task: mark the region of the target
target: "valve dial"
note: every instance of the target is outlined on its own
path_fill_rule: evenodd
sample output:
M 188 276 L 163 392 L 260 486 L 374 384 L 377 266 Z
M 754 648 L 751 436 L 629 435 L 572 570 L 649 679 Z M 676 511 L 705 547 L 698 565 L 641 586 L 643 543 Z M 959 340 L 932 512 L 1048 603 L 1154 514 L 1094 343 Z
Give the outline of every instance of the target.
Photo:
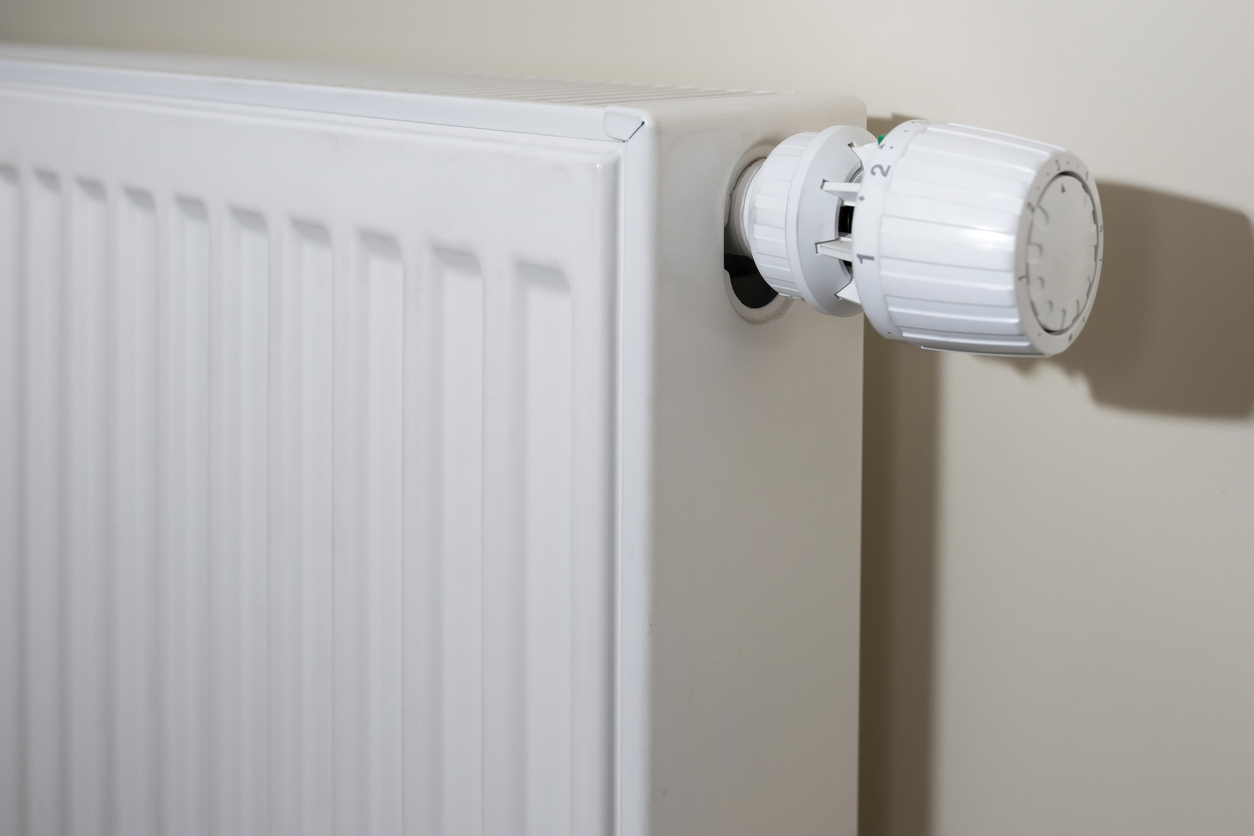
M 1096 257 L 1098 234 L 1092 199 L 1083 182 L 1071 174 L 1062 174 L 1052 179 L 1037 202 L 1028 235 L 1027 268 L 1029 297 L 1035 316 L 1044 329 L 1052 333 L 1062 333 L 1071 328 L 1086 309 L 1096 274 Z

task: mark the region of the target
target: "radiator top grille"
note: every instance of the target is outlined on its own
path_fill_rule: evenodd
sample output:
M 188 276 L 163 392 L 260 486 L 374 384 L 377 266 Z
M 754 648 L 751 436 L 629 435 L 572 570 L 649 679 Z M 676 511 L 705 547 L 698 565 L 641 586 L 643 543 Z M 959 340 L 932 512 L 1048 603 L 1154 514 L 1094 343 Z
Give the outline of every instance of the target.
M 0 62 L 17 61 L 136 72 L 184 75 L 321 86 L 422 95 L 601 107 L 624 103 L 768 95 L 768 91 L 568 79 L 521 75 L 498 75 L 458 72 L 438 72 L 316 63 L 299 63 L 249 59 L 227 59 L 197 56 L 134 53 L 0 44 Z

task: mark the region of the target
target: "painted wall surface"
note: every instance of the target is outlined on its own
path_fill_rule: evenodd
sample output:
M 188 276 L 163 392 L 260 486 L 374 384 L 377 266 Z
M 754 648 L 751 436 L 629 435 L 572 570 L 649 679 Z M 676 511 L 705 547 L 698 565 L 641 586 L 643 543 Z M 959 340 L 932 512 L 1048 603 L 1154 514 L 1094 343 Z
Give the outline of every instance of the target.
M 937 355 L 867 337 L 862 818 L 866 835 L 1246 834 L 1254 830 L 1254 372 L 1254 230 L 1254 160 L 1245 149 L 1254 136 L 1254 5 L 1233 0 L 1057 0 L 1051 3 L 783 0 L 768 4 L 716 0 L 215 0 L 0 0 L 0 39 L 350 61 L 440 68 L 776 89 L 837 88 L 865 98 L 880 127 L 909 115 L 976 124 L 1068 145 L 1100 178 L 1108 238 L 1102 287 L 1091 323 L 1075 349 L 1051 361 L 1030 362 Z

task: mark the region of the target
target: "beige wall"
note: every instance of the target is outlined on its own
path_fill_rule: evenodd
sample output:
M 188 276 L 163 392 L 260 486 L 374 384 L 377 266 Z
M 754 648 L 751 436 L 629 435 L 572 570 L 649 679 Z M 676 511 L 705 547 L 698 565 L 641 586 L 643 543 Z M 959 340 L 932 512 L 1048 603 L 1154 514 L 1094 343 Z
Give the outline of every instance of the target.
M 1254 159 L 1244 149 L 1254 137 L 1254 5 L 1233 0 L 1061 0 L 1053 3 L 790 0 L 762 3 L 704 0 L 563 0 L 436 2 L 381 0 L 0 0 L 0 38 L 763 88 L 833 88 L 860 94 L 883 125 L 898 114 L 968 122 L 1067 144 L 1101 177 L 1108 232 L 1106 271 L 1092 324 L 1075 350 L 1054 361 L 1026 363 L 933 354 L 892 345 L 868 334 L 863 802 L 864 831 L 871 834 L 968 835 L 1254 833 L 1254 352 L 1247 323 L 1254 321 Z

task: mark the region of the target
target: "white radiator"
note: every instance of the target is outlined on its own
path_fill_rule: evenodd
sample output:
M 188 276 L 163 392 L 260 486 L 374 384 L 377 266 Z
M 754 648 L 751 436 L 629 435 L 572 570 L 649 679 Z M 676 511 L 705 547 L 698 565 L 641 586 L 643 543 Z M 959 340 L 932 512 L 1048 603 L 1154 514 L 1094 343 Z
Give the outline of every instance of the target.
M 0 836 L 441 836 L 855 833 L 862 325 L 797 307 L 769 325 L 746 322 L 730 300 L 722 254 L 728 195 L 739 170 L 791 133 L 865 120 L 855 98 L 409 74 L 0 47 Z

